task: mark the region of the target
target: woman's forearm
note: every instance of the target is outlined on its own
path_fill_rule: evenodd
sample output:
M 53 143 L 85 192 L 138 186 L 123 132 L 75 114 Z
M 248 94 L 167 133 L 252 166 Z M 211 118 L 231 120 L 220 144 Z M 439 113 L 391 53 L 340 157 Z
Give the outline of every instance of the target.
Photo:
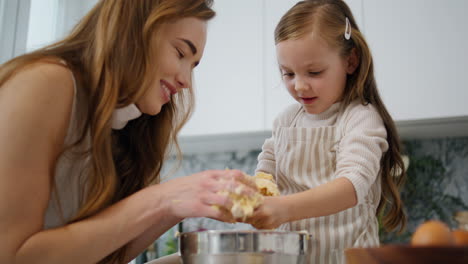
M 140 236 L 135 239 L 130 243 L 126 253 L 126 262 L 129 262 L 138 256 L 142 252 L 151 244 L 168 230 L 176 224 L 173 223 L 178 223 L 182 219 L 179 219 L 167 217 L 167 218 L 155 224 L 143 232 Z
M 115 204 L 93 217 L 62 227 L 38 232 L 27 239 L 16 252 L 13 263 L 95 263 L 119 248 L 141 235 L 144 231 L 154 225 L 154 236 L 164 232 L 170 224 L 175 224 L 180 220 L 167 218 L 166 208 L 163 202 L 162 192 L 157 189 L 161 186 L 152 186 L 138 192 Z M 158 227 L 157 222 L 164 222 L 164 224 Z
M 302 192 L 290 195 L 284 197 L 282 202 L 287 211 L 286 213 L 287 217 L 287 222 L 308 218 L 324 216 L 334 214 L 357 205 L 357 198 L 353 184 L 347 178 L 337 178 L 337 179 L 309 190 Z
M 66 226 L 49 230 L 41 230 L 42 224 L 36 222 L 34 226 L 26 220 L 20 223 L 24 218 L 15 215 L 16 225 L 5 221 L 0 227 L 9 227 L 7 237 L 16 238 L 16 241 L 7 239 L 6 246 L 0 248 L 0 263 L 95 263 L 124 245 L 131 243 L 131 254 L 135 254 L 168 229 L 176 224 L 186 217 L 208 217 L 222 221 L 231 221 L 232 216 L 220 210 L 215 210 L 212 205 L 228 206 L 229 200 L 223 195 L 217 193 L 222 190 L 233 189 L 243 185 L 246 178 L 240 171 L 210 170 L 168 181 L 164 183 L 148 187 L 113 205 L 94 216 Z M 16 232 L 22 230 L 21 226 L 32 226 L 36 229 L 28 232 Z M 39 217 L 30 221 L 38 221 Z M 18 227 L 16 231 L 10 227 Z

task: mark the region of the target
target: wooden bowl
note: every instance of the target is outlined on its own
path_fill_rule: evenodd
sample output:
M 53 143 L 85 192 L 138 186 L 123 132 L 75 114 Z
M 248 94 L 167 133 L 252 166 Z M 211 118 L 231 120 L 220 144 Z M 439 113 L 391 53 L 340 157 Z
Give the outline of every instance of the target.
M 376 248 L 354 248 L 346 249 L 345 253 L 347 264 L 409 264 L 443 264 L 447 263 L 454 264 L 468 264 L 468 247 L 459 246 L 445 247 L 421 247 L 398 245 L 389 245 Z

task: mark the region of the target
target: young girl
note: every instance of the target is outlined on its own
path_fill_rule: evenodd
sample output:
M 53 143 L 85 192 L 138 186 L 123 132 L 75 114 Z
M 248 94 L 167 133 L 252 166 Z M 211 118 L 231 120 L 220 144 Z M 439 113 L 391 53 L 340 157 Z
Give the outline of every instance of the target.
M 2 238 L 0 249 L 0 263 L 127 263 L 167 230 L 186 217 L 209 217 L 225 221 L 233 221 L 232 216 L 225 214 L 228 210 L 214 210 L 212 204 L 230 209 L 231 203 L 227 197 L 216 193 L 222 190 L 231 190 L 244 184 L 255 187 L 240 171 L 206 171 L 158 184 L 160 171 L 170 145 L 177 146 L 177 133 L 189 116 L 192 104 L 191 73 L 201 59 L 205 45 L 207 21 L 214 16 L 211 0 L 101 0 L 63 41 L 14 59 L 0 66 L 0 231 Z
M 403 228 L 406 222 L 398 190 L 405 178 L 398 136 L 395 126 L 378 93 L 374 77 L 372 58 L 368 47 L 348 6 L 341 0 L 306 0 L 298 3 L 283 16 L 275 30 L 275 38 L 278 62 L 284 83 L 291 95 L 298 103 L 289 107 L 277 117 L 274 123 L 272 137 L 265 141 L 256 171 L 274 174 L 283 196 L 267 198 L 263 204 L 248 221 L 257 228 L 291 230 L 308 230 L 312 239 L 312 263 L 344 263 L 344 248 L 379 246 L 378 227 L 378 216 L 382 216 L 383 225 L 388 229 Z

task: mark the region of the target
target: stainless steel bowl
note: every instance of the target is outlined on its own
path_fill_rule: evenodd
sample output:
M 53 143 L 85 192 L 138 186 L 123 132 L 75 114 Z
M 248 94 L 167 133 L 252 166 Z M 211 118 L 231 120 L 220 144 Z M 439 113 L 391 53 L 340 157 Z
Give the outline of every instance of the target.
M 179 253 L 184 264 L 216 264 L 221 263 L 225 264 L 244 263 L 250 264 L 265 263 L 272 264 L 289 263 L 309 263 L 309 234 L 302 232 L 270 231 L 263 231 L 251 230 L 247 231 L 231 230 L 227 231 L 219 230 L 210 230 L 212 231 L 189 232 L 181 234 L 179 238 Z

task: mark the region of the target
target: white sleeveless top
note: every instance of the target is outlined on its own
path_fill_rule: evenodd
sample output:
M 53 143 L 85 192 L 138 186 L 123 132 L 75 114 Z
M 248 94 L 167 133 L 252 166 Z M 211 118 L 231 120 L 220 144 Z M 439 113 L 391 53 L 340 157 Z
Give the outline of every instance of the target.
M 85 139 L 80 145 L 69 148 L 58 157 L 54 175 L 54 183 L 55 187 L 52 193 L 44 219 L 44 229 L 49 229 L 65 225 L 71 218 L 77 214 L 80 205 L 85 196 L 85 185 L 90 166 L 90 155 L 84 156 L 83 153 L 91 148 L 91 140 L 88 132 Z M 67 133 L 64 142 L 64 147 L 68 147 L 76 142 L 82 134 L 84 122 L 87 116 L 88 103 L 83 91 L 77 88 L 76 81 L 70 70 L 74 85 L 74 96 L 70 121 Z M 134 103 L 121 108 L 115 109 L 112 116 L 111 127 L 116 130 L 124 128 L 129 121 L 139 117 L 143 114 Z M 66 66 L 65 62 L 61 62 Z
M 79 183 L 85 181 L 86 169 L 90 160 L 89 157 L 82 157 L 76 152 L 81 151 L 90 146 L 89 136 L 87 136 L 83 143 L 79 146 L 67 150 L 58 157 L 56 164 L 54 178 L 54 182 L 55 188 L 51 195 L 44 219 L 44 229 L 48 229 L 62 226 L 76 214 L 79 208 L 80 202 L 84 195 L 84 191 L 79 187 L 84 185 Z M 76 87 L 76 80 L 71 72 L 74 84 L 74 96 L 70 121 L 67 133 L 64 142 L 65 147 L 71 145 L 80 137 L 82 129 L 79 124 L 83 125 L 87 113 L 87 102 L 82 91 Z

